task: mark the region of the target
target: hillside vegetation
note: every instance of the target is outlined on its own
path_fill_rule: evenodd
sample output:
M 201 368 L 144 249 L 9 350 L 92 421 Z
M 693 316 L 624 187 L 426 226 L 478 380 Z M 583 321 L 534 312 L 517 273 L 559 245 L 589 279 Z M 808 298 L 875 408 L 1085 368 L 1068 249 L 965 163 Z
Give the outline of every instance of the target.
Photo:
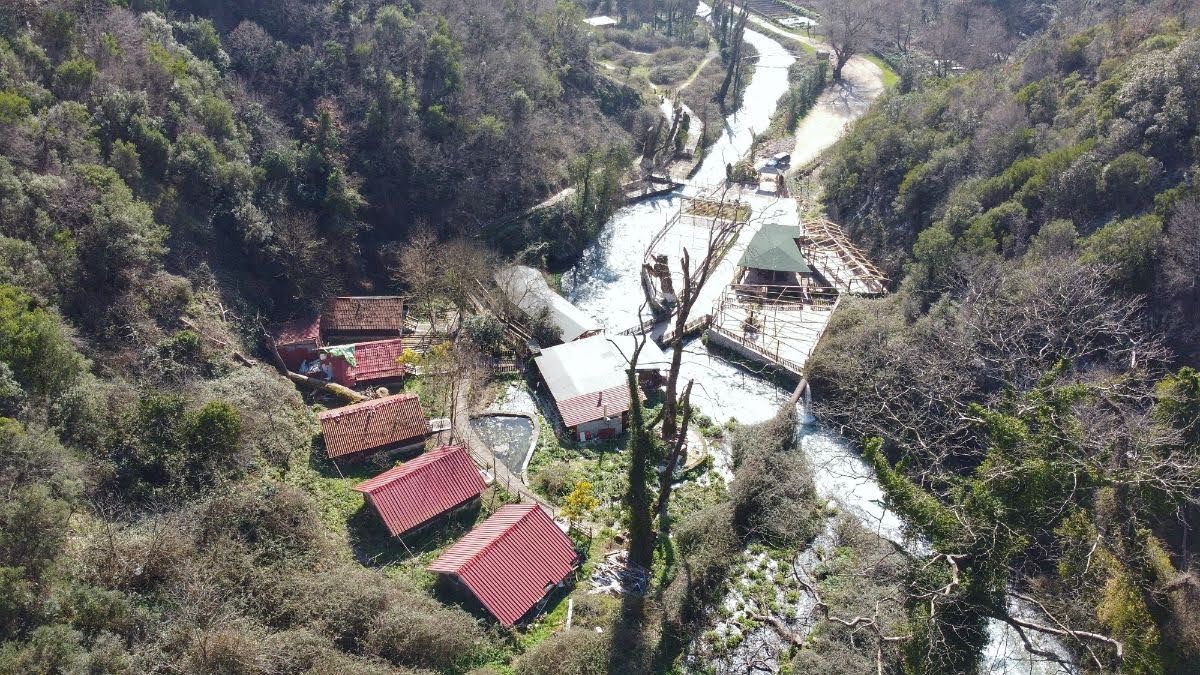
M 1058 23 L 1024 44 L 1011 63 L 953 78 L 927 78 L 907 92 L 887 94 L 836 147 L 821 177 L 827 205 L 894 276 L 898 292 L 888 298 L 844 303 L 811 365 L 820 410 L 859 438 L 894 504 L 939 552 L 959 558 L 938 560 L 915 584 L 926 593 L 945 589 L 944 599 L 909 602 L 910 613 L 920 627 L 907 651 L 910 666 L 929 673 L 974 669 L 987 616 L 1012 622 L 1011 603 L 1023 597 L 1033 601 L 1034 623 L 1076 631 L 1060 635 L 1087 671 L 1186 672 L 1200 653 L 1192 527 L 1200 500 L 1200 383 L 1195 368 L 1200 351 L 1200 192 L 1195 179 L 1200 157 L 1200 34 L 1168 12 L 1148 10 L 1077 32 Z
M 445 672 L 512 660 L 511 646 L 468 612 L 433 599 L 419 561 L 391 574 L 362 563 L 376 530 L 360 528 L 362 501 L 324 460 L 312 409 L 289 382 L 254 360 L 264 323 L 306 312 L 338 291 L 393 291 L 393 279 L 424 280 L 443 303 L 453 264 L 465 270 L 485 254 L 460 236 L 486 234 L 488 219 L 534 204 L 578 174 L 578 163 L 631 143 L 625 128 L 642 103 L 594 74 L 579 9 L 556 3 L 202 2 L 102 1 L 6 2 L 0 12 L 0 490 L 0 673 Z

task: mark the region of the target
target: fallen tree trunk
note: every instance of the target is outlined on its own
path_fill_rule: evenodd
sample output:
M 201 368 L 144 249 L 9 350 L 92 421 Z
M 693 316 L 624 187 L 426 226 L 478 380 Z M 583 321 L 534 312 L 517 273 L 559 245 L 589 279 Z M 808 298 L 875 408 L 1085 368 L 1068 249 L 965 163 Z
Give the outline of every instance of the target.
M 289 371 L 285 372 L 286 377 L 294 382 L 314 389 L 328 392 L 354 403 L 363 402 L 369 400 L 367 397 L 339 384 L 328 382 Z
M 310 377 L 288 370 L 277 350 L 274 340 L 268 335 L 266 341 L 269 350 L 274 360 L 276 368 L 286 377 L 295 383 L 315 390 L 328 392 L 353 403 L 366 402 L 369 398 L 339 384 Z

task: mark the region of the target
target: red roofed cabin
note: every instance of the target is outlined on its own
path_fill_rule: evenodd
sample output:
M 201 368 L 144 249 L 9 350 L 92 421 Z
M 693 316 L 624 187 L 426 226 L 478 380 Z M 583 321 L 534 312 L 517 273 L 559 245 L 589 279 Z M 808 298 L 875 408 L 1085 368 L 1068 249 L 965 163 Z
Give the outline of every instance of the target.
M 397 394 L 322 412 L 318 416 L 322 428 L 327 456 L 331 459 L 362 456 L 380 452 L 410 451 L 421 449 L 430 430 L 416 394 Z
M 326 343 L 344 343 L 401 338 L 406 314 L 404 298 L 397 296 L 342 296 L 334 298 L 327 303 L 320 316 L 320 333 Z
M 486 489 L 486 484 L 474 462 L 462 446 L 442 446 L 359 484 L 353 489 L 363 494 L 380 516 L 392 536 L 399 536 L 420 529 L 444 515 L 476 503 L 480 494 Z
M 401 379 L 407 370 L 400 360 L 403 354 L 404 348 L 402 339 L 392 339 L 321 348 L 319 353 L 322 369 L 331 374 L 334 381 L 349 388 L 354 388 L 359 385 L 373 385 Z
M 303 362 L 317 358 L 322 343 L 320 336 L 320 316 L 315 316 L 311 318 L 295 320 L 281 325 L 275 332 L 274 339 L 277 350 L 286 367 L 292 371 L 299 371 Z
M 571 541 L 537 504 L 511 504 L 503 507 L 444 552 L 427 569 L 440 575 L 457 589 L 467 589 L 502 625 L 510 626 L 517 623 L 575 570 L 579 557 Z

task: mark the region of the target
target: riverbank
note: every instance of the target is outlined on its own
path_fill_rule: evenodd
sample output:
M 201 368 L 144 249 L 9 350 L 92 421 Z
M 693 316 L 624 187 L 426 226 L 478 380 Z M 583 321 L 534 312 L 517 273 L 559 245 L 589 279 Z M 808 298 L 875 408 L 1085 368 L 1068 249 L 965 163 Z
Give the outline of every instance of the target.
M 620 209 L 604 226 L 579 263 L 562 277 L 569 298 L 610 330 L 617 331 L 640 323 L 649 314 L 643 309 L 640 276 L 642 254 L 680 206 L 682 198 L 724 183 L 726 164 L 737 162 L 748 152 L 755 133 L 768 127 L 780 95 L 787 89 L 787 69 L 795 59 L 786 48 L 757 29 L 776 34 L 787 32 L 763 26 L 756 21 L 745 37 L 760 53 L 759 67 L 747 90 L 746 105 L 727 118 L 723 132 L 690 184 L 673 193 Z M 895 513 L 886 508 L 884 495 L 873 473 L 850 444 L 833 431 L 808 426 L 799 431 L 796 444 L 809 460 L 817 492 L 876 536 L 893 544 L 916 545 L 905 541 L 905 525 Z M 777 385 L 758 367 L 728 360 L 724 355 L 710 351 L 701 339 L 685 345 L 680 381 L 695 380 L 691 404 L 718 423 L 731 419 L 744 424 L 769 420 L 788 402 L 790 391 Z M 798 167 L 819 157 L 885 89 L 881 69 L 866 58 L 856 57 L 846 66 L 844 81 L 829 87 L 796 129 L 793 166 Z M 693 312 L 698 315 L 709 311 L 733 277 L 741 249 L 762 223 L 798 224 L 796 200 L 748 194 L 753 215 L 704 288 Z M 1033 659 L 1004 625 L 991 625 L 986 661 L 1011 669 L 1023 664 L 1027 672 Z M 655 248 L 677 258 L 685 247 L 696 244 L 681 236 L 675 243 L 659 241 Z M 727 452 L 713 457 L 719 473 L 730 476 L 732 459 Z M 805 42 L 796 36 L 784 34 L 779 37 Z

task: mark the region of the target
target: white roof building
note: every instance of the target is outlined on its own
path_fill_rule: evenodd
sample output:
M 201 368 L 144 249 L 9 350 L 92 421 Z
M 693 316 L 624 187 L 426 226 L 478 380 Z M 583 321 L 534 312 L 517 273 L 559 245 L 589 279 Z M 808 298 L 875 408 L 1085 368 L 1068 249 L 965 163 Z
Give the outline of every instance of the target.
M 604 15 L 595 16 L 584 19 L 584 22 L 589 25 L 595 27 L 604 27 L 617 25 L 618 21 L 612 17 Z
M 525 266 L 511 266 L 495 272 L 495 280 L 510 302 L 531 318 L 538 318 L 544 314 L 558 330 L 562 341 L 567 342 L 599 333 L 601 328 L 598 322 L 550 288 L 539 270 Z
M 534 360 L 552 396 L 565 425 L 569 427 L 626 412 L 630 403 L 626 372 L 635 345 L 633 336 L 614 336 L 596 335 L 546 349 Z M 669 367 L 669 359 L 652 340 L 647 339 L 638 359 L 637 371 L 657 371 Z

